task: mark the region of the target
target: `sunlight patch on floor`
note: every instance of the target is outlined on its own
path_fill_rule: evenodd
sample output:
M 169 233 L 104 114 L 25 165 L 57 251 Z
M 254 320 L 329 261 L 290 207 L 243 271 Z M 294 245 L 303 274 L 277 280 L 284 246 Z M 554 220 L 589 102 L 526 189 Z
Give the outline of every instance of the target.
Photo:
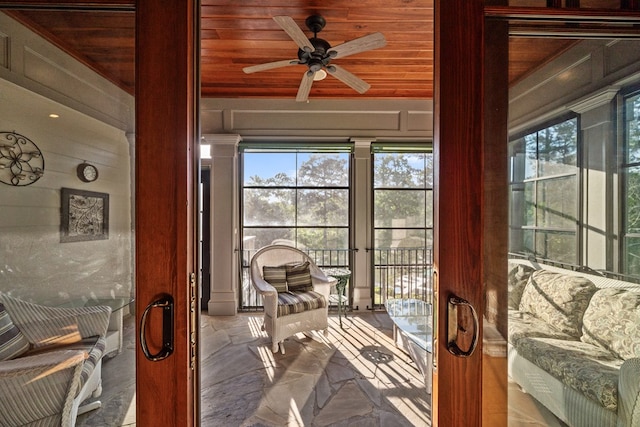
M 266 347 L 258 347 L 258 352 L 261 359 L 264 365 L 266 374 L 269 382 L 273 383 L 275 378 L 275 360 L 272 352 L 270 348 Z

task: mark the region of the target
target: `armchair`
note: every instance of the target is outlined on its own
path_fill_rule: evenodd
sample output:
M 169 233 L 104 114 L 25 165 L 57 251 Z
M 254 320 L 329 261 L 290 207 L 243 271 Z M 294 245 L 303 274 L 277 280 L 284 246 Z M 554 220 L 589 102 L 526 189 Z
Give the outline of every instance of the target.
M 84 406 L 80 405 L 90 397 L 98 397 L 101 393 L 101 361 L 106 344 L 105 337 L 112 308 L 104 306 L 73 308 L 48 307 L 23 301 L 0 292 L 0 311 L 4 311 L 4 330 L 13 328 L 13 334 L 29 342 L 26 351 L 0 362 L 0 425 L 16 426 L 29 425 L 74 427 L 77 415 L 101 406 L 97 400 Z
M 296 248 L 284 245 L 272 245 L 261 248 L 252 258 L 250 265 L 250 273 L 253 286 L 263 296 L 264 312 L 264 319 L 263 330 L 266 330 L 272 341 L 272 350 L 275 354 L 279 348 L 284 355 L 285 351 L 283 344 L 284 339 L 300 332 L 309 332 L 315 330 L 322 330 L 326 336 L 328 327 L 328 300 L 331 287 L 338 283 L 335 278 L 326 276 L 306 253 Z M 287 270 L 287 287 L 276 285 L 280 291 L 271 283 L 265 280 L 263 267 L 276 267 L 297 266 L 306 266 L 307 262 L 311 285 L 293 288 L 292 284 L 300 285 L 298 277 L 294 278 L 289 274 L 292 269 Z

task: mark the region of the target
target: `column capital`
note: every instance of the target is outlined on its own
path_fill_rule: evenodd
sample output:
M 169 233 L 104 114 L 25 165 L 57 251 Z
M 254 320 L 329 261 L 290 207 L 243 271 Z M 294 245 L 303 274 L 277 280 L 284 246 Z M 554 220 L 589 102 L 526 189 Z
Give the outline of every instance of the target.
M 236 156 L 238 144 L 243 138 L 237 134 L 207 134 L 202 136 L 201 145 L 210 145 L 211 147 L 210 154 L 212 159 L 219 158 L 232 157 Z
M 355 147 L 358 148 L 365 147 L 369 147 L 372 143 L 376 141 L 376 137 L 372 138 L 352 137 L 354 138 L 350 138 L 350 142 L 354 143 Z
M 232 145 L 237 146 L 242 140 L 242 136 L 238 134 L 204 134 L 201 139 L 201 143 L 213 145 Z
M 610 86 L 604 89 L 578 101 L 568 106 L 569 109 L 579 114 L 581 114 L 607 104 L 612 101 L 619 92 L 620 88 L 616 86 Z

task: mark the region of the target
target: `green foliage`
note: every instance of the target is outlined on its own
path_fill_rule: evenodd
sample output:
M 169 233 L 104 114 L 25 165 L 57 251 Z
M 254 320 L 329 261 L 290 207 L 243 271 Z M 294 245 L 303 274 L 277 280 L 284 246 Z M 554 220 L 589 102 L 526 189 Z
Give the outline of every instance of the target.
M 374 185 L 376 189 L 374 195 L 374 220 L 376 228 L 393 228 L 418 227 L 424 230 L 432 224 L 432 192 L 429 190 L 433 184 L 433 156 L 429 153 L 379 153 L 375 155 L 374 176 Z M 381 229 L 376 231 L 376 247 L 390 247 L 394 242 L 394 231 Z M 424 241 L 424 236 L 419 236 Z
M 260 229 L 259 244 L 267 244 L 276 239 L 297 240 L 298 244 L 311 248 L 344 248 L 348 246 L 348 230 L 341 228 L 348 226 L 348 160 L 337 154 L 316 153 L 310 155 L 308 159 L 300 164 L 293 177 L 281 171 L 272 177 L 263 177 L 252 175 L 245 187 L 255 186 L 260 188 L 245 188 L 243 204 L 245 226 L 286 226 L 291 228 L 273 229 Z
M 259 245 L 267 244 L 278 238 L 293 240 L 308 248 L 319 249 L 323 248 L 342 249 L 348 247 L 349 205 L 349 180 L 348 159 L 344 155 L 328 153 L 312 153 L 305 161 L 301 162 L 292 176 L 283 171 L 271 177 L 252 175 L 245 184 L 243 206 L 245 226 L 262 227 L 258 229 L 247 229 L 245 234 L 254 234 Z M 390 188 L 376 192 L 375 204 L 376 214 L 376 226 L 391 226 L 394 220 L 399 220 L 403 227 L 420 227 L 424 236 L 425 223 L 431 224 L 432 208 L 432 155 L 423 153 L 396 154 L 376 154 L 375 175 L 376 185 Z M 391 243 L 392 233 L 385 233 L 389 236 L 387 244 Z M 265 226 L 280 227 L 274 230 Z

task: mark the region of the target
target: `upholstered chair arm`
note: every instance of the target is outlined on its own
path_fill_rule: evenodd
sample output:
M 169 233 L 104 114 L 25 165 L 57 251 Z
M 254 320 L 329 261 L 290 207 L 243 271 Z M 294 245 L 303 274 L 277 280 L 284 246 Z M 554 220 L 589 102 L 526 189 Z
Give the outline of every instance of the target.
M 0 362 L 0 425 L 52 425 L 71 426 L 75 420 L 69 420 L 70 408 L 80 386 L 83 363 L 86 355 L 84 351 L 78 350 L 66 350 L 49 352 L 31 356 L 27 356 Z
M 277 295 L 277 292 L 274 286 L 269 283 L 262 278 L 263 277 L 255 276 L 252 279 L 255 285 L 256 289 L 263 297 L 266 295 Z
M 328 300 L 330 293 L 332 287 L 336 285 L 337 279 L 333 277 L 324 275 L 323 273 L 318 274 L 313 272 L 311 276 L 314 290 L 315 291 L 321 294 Z
M 267 314 L 273 318 L 277 318 L 277 307 L 278 299 L 277 292 L 276 288 L 262 278 L 258 275 L 254 275 L 252 278 L 255 287 L 258 292 L 263 298 L 263 303 L 264 309 Z
M 640 426 L 640 358 L 633 358 L 625 361 L 622 365 L 619 373 L 618 396 L 618 427 L 625 427 Z
M 111 308 L 107 306 L 79 307 L 75 308 L 51 307 L 31 303 L 10 297 L 5 294 L 0 294 L 0 300 L 4 305 L 14 323 L 30 342 L 33 346 L 38 347 L 55 344 L 62 344 L 76 342 L 89 337 L 105 335 L 108 327 L 111 312 Z

